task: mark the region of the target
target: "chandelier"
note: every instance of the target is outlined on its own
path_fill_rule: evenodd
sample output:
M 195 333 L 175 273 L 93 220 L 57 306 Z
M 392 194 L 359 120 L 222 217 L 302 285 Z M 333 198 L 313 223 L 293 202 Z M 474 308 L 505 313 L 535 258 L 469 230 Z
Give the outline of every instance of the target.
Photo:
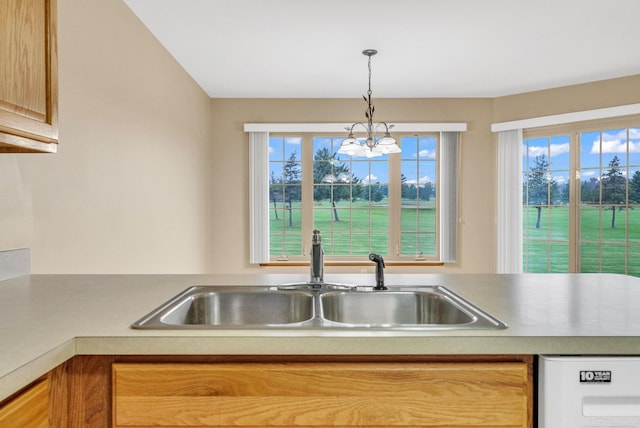
M 373 49 L 366 49 L 361 53 L 368 57 L 368 88 L 367 95 L 363 95 L 363 99 L 367 104 L 367 110 L 365 111 L 366 123 L 361 122 L 357 122 L 346 128 L 349 132 L 347 137 L 342 142 L 338 153 L 352 156 L 375 157 L 391 153 L 400 153 L 401 151 L 397 144 L 396 140 L 391 136 L 389 130 L 395 125 L 389 125 L 384 122 L 374 123 L 373 119 L 375 108 L 372 102 L 371 77 L 371 57 L 377 54 L 377 50 Z M 362 126 L 367 134 L 366 140 L 361 144 L 354 135 L 354 129 L 358 126 Z M 376 136 L 379 128 L 384 130 L 383 136 Z

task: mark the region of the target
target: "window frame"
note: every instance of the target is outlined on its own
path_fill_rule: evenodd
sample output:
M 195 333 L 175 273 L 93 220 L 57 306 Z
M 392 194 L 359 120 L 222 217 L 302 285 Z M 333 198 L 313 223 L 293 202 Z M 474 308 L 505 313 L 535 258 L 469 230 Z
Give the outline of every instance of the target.
M 523 140 L 522 138 L 523 152 L 520 163 L 522 167 L 522 159 L 525 155 L 524 151 L 525 141 L 533 139 L 546 138 L 550 140 L 560 137 L 568 137 L 570 146 L 568 174 L 569 200 L 567 204 L 569 224 L 569 230 L 567 231 L 568 259 L 568 268 L 567 272 L 573 272 L 571 267 L 576 265 L 576 255 L 573 249 L 577 231 L 579 231 L 579 224 L 575 224 L 575 219 L 577 215 L 577 208 L 575 199 L 576 179 L 575 181 L 576 161 L 576 155 L 575 151 L 576 145 L 575 137 L 576 133 L 576 125 L 569 126 L 565 125 L 563 126 L 556 126 L 539 128 L 531 130 L 523 130 Z M 555 243 L 565 242 L 564 240 L 554 239 L 551 236 L 551 229 L 548 229 L 546 243 L 548 252 L 547 267 L 547 273 L 551 273 L 551 246 Z M 523 250 L 522 259 L 523 272 L 528 272 L 524 260 L 524 247 L 528 245 L 530 241 L 542 241 L 533 239 L 525 239 L 523 224 L 522 237 Z M 557 206 L 549 201 L 545 206 L 548 211 Z M 523 177 L 529 172 L 522 169 L 522 175 Z M 551 157 L 546 160 L 551 164 Z M 547 171 L 556 171 L 552 168 Z M 522 201 L 526 200 L 523 195 Z M 522 203 L 524 209 L 524 205 L 531 205 Z
M 512 212 L 521 212 L 522 203 L 521 184 L 515 188 L 502 182 L 504 177 L 511 177 L 510 182 L 515 182 L 514 177 L 522 177 L 522 156 L 521 151 L 523 130 L 531 131 L 540 128 L 552 128 L 558 126 L 587 126 L 594 122 L 609 121 L 613 122 L 633 120 L 640 115 L 640 103 L 630 104 L 564 113 L 493 123 L 490 130 L 497 135 L 498 146 L 497 167 L 498 190 L 496 244 L 496 273 L 522 273 L 522 232 L 521 228 L 522 216 L 518 216 L 519 222 L 513 219 Z M 517 168 L 512 167 L 517 164 Z
M 582 172 L 585 168 L 581 163 L 581 135 L 592 132 L 603 132 L 620 129 L 640 129 L 640 115 L 632 115 L 627 117 L 611 118 L 543 127 L 523 130 L 522 144 L 529 139 L 543 137 L 568 136 L 570 141 L 569 190 L 570 188 L 569 209 L 569 223 L 568 228 L 569 252 L 567 272 L 572 273 L 582 272 L 581 246 L 584 242 L 581 238 L 581 223 L 582 209 L 586 204 L 581 200 Z M 629 239 L 627 230 L 625 245 L 619 245 L 624 248 L 626 256 L 625 263 L 625 272 L 629 272 L 629 260 L 628 256 L 629 248 Z M 627 195 L 625 206 L 638 205 L 630 202 Z M 602 172 L 608 168 L 602 163 L 599 168 Z M 601 202 L 595 205 L 601 209 L 606 205 Z M 600 245 L 608 243 L 600 238 L 597 242 Z M 600 265 L 597 272 L 605 272 Z M 603 222 L 600 226 L 600 235 L 602 235 Z M 521 174 L 527 173 L 523 169 Z M 520 232 L 524 240 L 524 233 Z M 520 258 L 525 258 L 523 253 Z
M 329 134 L 333 137 L 344 134 L 344 126 L 333 124 L 245 124 L 245 132 L 249 132 L 249 152 L 250 234 L 250 264 L 284 264 L 292 262 L 296 265 L 308 263 L 308 255 L 311 233 L 304 234 L 307 229 L 311 230 L 313 226 L 303 220 L 302 230 L 303 236 L 303 255 L 283 258 L 271 257 L 268 249 L 269 219 L 269 163 L 268 148 L 270 132 L 278 135 L 309 134 L 308 138 Z M 453 220 L 437 223 L 438 250 L 439 260 L 428 260 L 409 256 L 399 257 L 391 253 L 387 255 L 389 262 L 397 261 L 401 263 L 415 262 L 432 263 L 455 262 L 457 243 L 457 208 L 458 204 L 457 187 L 457 171 L 448 186 L 455 193 L 447 199 L 456 206 L 447 215 L 453 214 Z M 454 165 L 458 167 L 461 135 L 466 129 L 466 123 L 420 123 L 395 125 L 399 132 L 393 132 L 396 137 L 407 134 L 439 133 L 439 146 L 442 146 L 444 139 L 451 147 L 455 141 L 455 150 L 449 150 L 448 156 L 455 156 Z M 302 168 L 303 193 L 306 203 L 313 205 L 313 198 L 305 194 L 305 182 L 311 182 L 311 192 L 313 186 L 312 167 Z M 328 256 L 328 262 L 335 261 L 350 263 L 362 262 L 363 256 Z M 304 146 L 312 152 L 313 146 L 303 141 L 302 159 L 313 159 L 313 153 L 305 152 Z M 445 235 L 449 238 L 443 247 L 443 226 L 448 228 Z M 442 179 L 439 175 L 437 182 L 440 187 Z M 438 199 L 442 198 L 442 190 L 438 194 Z M 400 189 L 398 176 L 398 198 Z M 303 210 L 309 208 L 303 206 Z

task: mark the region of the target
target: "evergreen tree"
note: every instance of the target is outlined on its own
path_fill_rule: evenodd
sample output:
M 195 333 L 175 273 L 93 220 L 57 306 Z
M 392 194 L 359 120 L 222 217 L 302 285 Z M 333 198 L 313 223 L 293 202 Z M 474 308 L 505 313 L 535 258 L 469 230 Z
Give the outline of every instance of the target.
M 534 164 L 527 175 L 527 180 L 525 184 L 525 188 L 524 197 L 528 205 L 533 206 L 537 209 L 536 229 L 540 228 L 541 220 L 541 211 L 543 206 L 548 206 L 552 200 L 552 196 L 558 193 L 557 184 L 552 178 L 548 170 L 549 166 L 545 155 L 535 156 Z
M 294 151 L 289 158 L 283 167 L 284 193 L 284 199 L 287 205 L 287 209 L 289 212 L 289 227 L 293 227 L 292 212 L 292 202 L 301 200 L 301 168 L 300 163 L 296 158 L 296 152 Z
M 588 181 L 586 180 L 581 183 L 581 187 L 580 200 L 581 203 L 599 203 L 600 194 L 600 184 L 597 178 L 591 177 Z
M 277 207 L 277 202 L 282 201 L 282 178 L 276 178 L 273 170 L 271 173 L 270 184 L 269 188 L 270 198 L 273 204 L 275 219 L 277 220 L 279 219 Z
M 406 184 L 407 179 L 405 175 L 402 172 L 401 177 L 401 198 L 404 199 L 410 199 L 407 195 L 407 193 L 409 186 L 410 185 Z
M 640 171 L 636 171 L 633 175 L 629 183 L 629 203 L 640 203 Z
M 626 202 L 626 180 L 620 167 L 620 161 L 616 154 L 609 164 L 609 169 L 603 174 L 602 181 L 602 205 L 609 205 L 612 212 L 611 228 L 615 228 L 616 211 L 624 209 L 624 205 Z

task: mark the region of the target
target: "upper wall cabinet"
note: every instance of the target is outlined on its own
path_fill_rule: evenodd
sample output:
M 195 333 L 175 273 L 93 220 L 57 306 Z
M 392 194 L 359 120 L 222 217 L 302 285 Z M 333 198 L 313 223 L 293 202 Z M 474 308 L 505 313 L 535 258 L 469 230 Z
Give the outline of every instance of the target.
M 0 152 L 44 152 L 53 153 L 57 152 L 58 134 L 57 6 L 57 0 L 1 0 L 0 5 Z

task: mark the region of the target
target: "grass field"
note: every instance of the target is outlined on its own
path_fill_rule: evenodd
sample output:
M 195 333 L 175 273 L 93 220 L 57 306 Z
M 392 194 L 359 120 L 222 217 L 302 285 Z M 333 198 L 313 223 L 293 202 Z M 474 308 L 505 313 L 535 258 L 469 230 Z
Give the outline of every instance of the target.
M 314 206 L 314 228 L 322 232 L 325 254 L 358 255 L 366 256 L 370 251 L 384 254 L 388 253 L 388 224 L 387 205 L 383 203 L 378 204 L 369 209 L 368 205 L 362 202 L 355 202 L 349 211 L 349 201 L 341 201 L 336 204 L 339 222 L 333 220 L 333 209 L 328 201 Z M 402 242 L 401 252 L 405 255 L 415 255 L 422 252 L 426 255 L 435 254 L 435 220 L 434 201 L 427 203 L 422 201 L 420 210 L 408 207 L 402 209 L 402 222 L 401 226 Z M 270 212 L 270 251 L 273 256 L 285 253 L 290 255 L 301 254 L 301 218 L 300 203 L 294 203 L 291 212 L 293 225 L 289 227 L 289 210 L 284 210 L 280 207 L 277 220 L 272 206 Z
M 626 273 L 640 277 L 640 209 L 616 211 L 616 228 L 611 228 L 612 211 L 608 209 L 601 210 L 597 207 L 581 207 L 580 222 L 580 272 L 589 272 Z M 523 243 L 524 269 L 529 272 L 567 272 L 569 268 L 569 207 L 553 207 L 542 210 L 540 229 L 535 228 L 537 208 L 527 208 L 523 213 L 526 238 Z M 624 267 L 628 265 L 628 272 Z
M 611 210 L 601 210 L 597 207 L 583 207 L 581 211 L 580 252 L 580 271 L 585 272 L 600 272 L 623 273 L 640 276 L 640 208 L 616 212 L 616 228 L 611 228 Z M 340 201 L 336 207 L 340 221 L 333 221 L 333 210 L 328 202 L 314 207 L 314 228 L 321 230 L 326 254 L 345 254 L 366 256 L 370 251 L 386 254 L 388 250 L 388 222 L 386 205 L 374 206 L 370 211 L 364 203 L 355 203 L 350 211 L 348 201 Z M 542 209 L 541 228 L 535 229 L 537 208 L 527 208 L 523 213 L 523 224 L 526 232 L 523 251 L 525 272 L 569 272 L 569 210 L 566 206 Z M 419 211 L 408 207 L 402 209 L 402 255 L 415 255 L 422 251 L 426 255 L 435 254 L 435 211 L 432 203 Z M 293 225 L 289 227 L 289 211 L 279 207 L 277 220 L 272 206 L 270 212 L 270 252 L 275 256 L 283 254 L 302 255 L 301 218 L 300 203 L 294 203 L 291 212 Z M 418 221 L 420 225 L 420 233 L 416 233 Z

